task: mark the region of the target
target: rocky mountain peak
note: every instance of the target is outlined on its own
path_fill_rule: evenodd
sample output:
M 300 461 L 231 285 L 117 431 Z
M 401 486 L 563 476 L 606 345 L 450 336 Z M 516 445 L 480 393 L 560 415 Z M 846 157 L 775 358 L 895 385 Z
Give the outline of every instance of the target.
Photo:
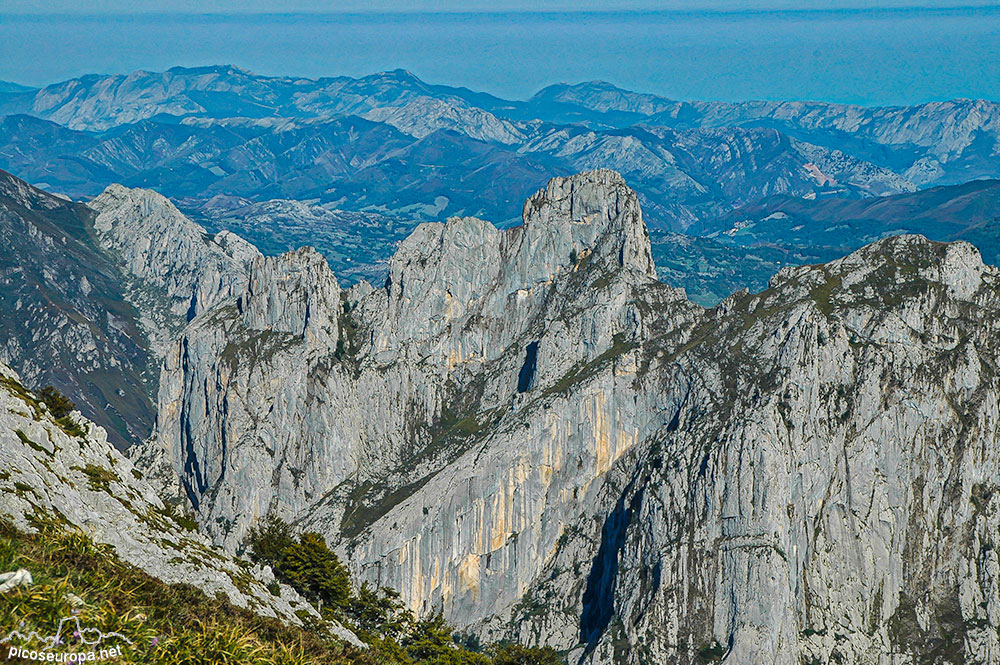
M 199 314 L 243 291 L 250 264 L 262 255 L 254 246 L 228 231 L 213 235 L 185 216 L 167 199 L 154 191 L 113 184 L 88 204 L 98 214 L 93 224 L 102 248 L 111 254 L 130 278 L 127 293 L 128 298 L 144 315 L 144 324 L 156 349 L 161 350 L 173 332 Z
M 600 261 L 606 269 L 632 271 L 655 278 L 655 269 L 652 258 L 648 231 L 643 220 L 637 195 L 616 171 L 601 169 L 568 177 L 552 179 L 545 188 L 529 198 L 524 207 L 522 240 L 518 260 L 520 268 L 528 272 L 542 270 L 551 274 L 556 266 L 566 264 L 572 256 L 580 259 L 593 254 L 591 262 Z
M 984 273 L 991 270 L 984 263 L 978 249 L 969 243 L 960 241 L 951 243 L 933 242 L 923 236 L 907 234 L 887 238 L 865 247 L 832 264 L 832 266 L 850 271 L 852 283 L 881 264 L 892 265 L 901 276 L 916 276 L 928 282 L 939 284 L 947 290 L 950 296 L 962 300 L 969 300 L 981 286 Z
M 149 217 L 165 218 L 190 228 L 198 226 L 185 218 L 169 199 L 152 190 L 137 188 L 130 188 L 116 183 L 110 185 L 88 205 L 102 215 L 96 226 L 99 231 L 108 232 L 116 222 L 125 220 L 127 212 L 132 218 L 149 221 Z
M 623 281 L 632 284 L 656 280 L 649 239 L 637 197 L 617 172 L 600 170 L 553 180 L 525 203 L 522 225 L 502 232 L 491 223 L 475 218 L 454 218 L 445 223 L 423 223 L 402 243 L 390 263 L 389 275 L 384 291 L 372 295 L 364 305 L 369 320 L 380 320 L 374 335 L 376 352 L 387 351 L 407 342 L 438 340 L 433 347 L 436 354 L 483 357 L 503 349 L 540 318 L 554 315 L 546 309 L 551 288 L 574 290 L 564 295 L 566 301 L 577 297 L 579 289 L 570 283 L 569 275 L 591 275 L 605 283 Z M 467 350 L 471 330 L 478 330 L 485 345 L 495 351 Z M 449 331 L 450 342 L 444 342 L 439 336 Z
M 883 238 L 823 267 L 807 266 L 785 268 L 773 277 L 770 284 L 782 291 L 799 289 L 802 295 L 823 296 L 821 307 L 837 305 L 876 305 L 883 309 L 907 302 L 918 290 L 938 289 L 948 298 L 966 302 L 974 300 L 987 275 L 997 275 L 997 269 L 984 264 L 978 249 L 966 242 L 936 243 L 920 235 L 905 234 Z
M 252 330 L 267 330 L 307 337 L 314 344 L 331 348 L 337 342 L 337 320 L 340 304 L 340 288 L 324 257 L 311 247 L 305 247 L 299 250 L 272 257 L 257 256 L 250 266 L 246 291 L 237 297 L 237 305 L 246 326 Z

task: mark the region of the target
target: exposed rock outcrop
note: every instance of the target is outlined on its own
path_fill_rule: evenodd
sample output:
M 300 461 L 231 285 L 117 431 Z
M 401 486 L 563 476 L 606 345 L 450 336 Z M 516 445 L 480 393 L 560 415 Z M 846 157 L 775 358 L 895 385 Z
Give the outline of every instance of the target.
M 97 214 L 94 225 L 101 247 L 109 252 L 129 280 L 125 295 L 139 311 L 156 355 L 161 357 L 165 346 L 175 338 L 181 328 L 197 315 L 234 296 L 245 288 L 250 263 L 262 256 L 257 249 L 235 234 L 225 231 L 212 235 L 186 217 L 166 198 L 150 190 L 131 189 L 118 185 L 112 185 L 88 204 Z
M 266 572 L 213 547 L 209 539 L 184 525 L 175 512 L 168 510 L 138 468 L 108 443 L 105 430 L 75 413 L 57 420 L 36 396 L 21 385 L 19 378 L 7 365 L 0 364 L 0 451 L 4 462 L 0 474 L 0 514 L 24 531 L 34 531 L 34 520 L 52 520 L 64 527 L 80 529 L 97 542 L 111 545 L 119 558 L 168 583 L 192 583 L 210 596 L 223 593 L 236 605 L 300 625 L 300 615 L 318 616 L 313 608 L 288 586 L 279 585 L 275 594 L 264 585 L 275 580 Z
M 614 172 L 596 171 L 553 181 L 525 204 L 523 225 L 503 232 L 474 217 L 422 225 L 398 248 L 383 288 L 362 285 L 344 293 L 310 251 L 254 261 L 246 284 L 230 299 L 195 316 L 166 355 L 160 386 L 157 436 L 137 454 L 195 508 L 203 528 L 225 547 L 235 548 L 255 519 L 272 512 L 329 536 L 362 580 L 395 587 L 418 613 L 440 608 L 457 625 L 494 639 L 506 636 L 551 644 L 581 663 L 706 662 L 921 662 L 928 659 L 1000 664 L 997 545 L 1000 474 L 1000 379 L 996 376 L 1000 277 L 968 243 L 936 244 L 917 236 L 890 237 L 831 264 L 785 269 L 762 294 L 738 293 L 708 312 L 657 281 L 637 197 Z
M 914 662 L 998 662 L 996 544 L 1000 380 L 995 373 L 1000 276 L 969 244 L 935 244 L 913 235 L 884 240 L 830 265 L 783 270 L 764 294 L 734 296 L 706 317 L 693 346 L 679 353 L 665 353 L 654 339 L 645 354 L 662 391 L 679 398 L 673 418 L 614 468 L 588 505 L 601 505 L 560 548 L 522 604 L 493 624 L 522 637 L 558 643 L 586 662 L 800 662 Z

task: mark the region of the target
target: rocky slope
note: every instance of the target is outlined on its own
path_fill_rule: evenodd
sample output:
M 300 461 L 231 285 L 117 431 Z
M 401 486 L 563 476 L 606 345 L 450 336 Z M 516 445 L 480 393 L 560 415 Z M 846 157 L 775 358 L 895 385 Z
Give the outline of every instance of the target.
M 0 171 L 0 230 L 2 282 L 7 287 L 0 299 L 2 341 L 0 360 L 13 366 L 32 389 L 51 384 L 72 397 L 86 415 L 108 429 L 112 441 L 122 449 L 149 436 L 155 415 L 150 396 L 155 395 L 162 355 L 189 320 L 244 290 L 251 262 L 262 255 L 257 249 L 228 230 L 212 234 L 183 216 L 168 200 L 152 191 L 112 186 L 86 206 L 51 195 Z
M 51 384 L 73 397 L 82 411 L 108 429 L 110 439 L 121 448 L 149 436 L 155 416 L 152 400 L 159 363 L 149 357 L 149 343 L 136 310 L 127 302 L 122 288 L 126 273 L 104 253 L 95 238 L 92 210 L 40 191 L 6 173 L 0 173 L 0 361 L 15 367 L 25 382 L 35 389 Z
M 692 342 L 678 353 L 653 342 L 646 354 L 659 391 L 674 397 L 680 407 L 658 433 L 617 465 L 593 500 L 600 508 L 563 542 L 525 601 L 494 624 L 525 635 L 552 636 L 589 662 L 914 662 L 997 662 L 996 506 L 998 424 L 995 328 L 999 275 L 967 244 L 943 245 L 908 236 L 884 240 L 830 265 L 783 270 L 764 294 L 734 296 L 706 316 Z
M 154 356 L 162 356 L 164 345 L 173 341 L 182 326 L 199 314 L 234 297 L 246 287 L 246 274 L 251 263 L 262 255 L 255 247 L 233 233 L 225 231 L 212 235 L 180 213 L 167 199 L 152 191 L 112 185 L 87 205 L 97 213 L 93 223 L 98 243 L 126 276 L 125 297 L 141 314 L 141 320 L 152 343 Z
M 362 283 L 343 293 L 323 261 L 309 250 L 253 261 L 244 291 L 193 318 L 166 356 L 160 387 L 156 437 L 134 455 L 171 492 L 186 499 L 215 541 L 234 549 L 253 520 L 271 512 L 324 532 L 362 579 L 395 587 L 418 613 L 440 608 L 455 624 L 492 638 L 514 636 L 557 646 L 575 663 L 684 662 L 1000 662 L 996 537 L 1000 478 L 996 328 L 999 276 L 968 243 L 936 244 L 914 235 L 886 239 L 831 264 L 784 270 L 761 295 L 738 294 L 707 312 L 657 281 L 637 196 L 612 172 L 598 171 L 553 181 L 525 203 L 523 225 L 504 231 L 472 217 L 422 225 L 399 247 L 382 289 Z
M 269 569 L 256 568 L 213 547 L 210 541 L 159 499 L 153 487 L 143 479 L 143 474 L 107 441 L 106 431 L 76 413 L 56 420 L 44 403 L 22 385 L 18 376 L 7 366 L 0 363 L 0 449 L 4 462 L 0 475 L 0 514 L 20 529 L 31 532 L 42 523 L 52 521 L 64 528 L 77 528 L 97 542 L 111 545 L 119 558 L 168 583 L 188 583 L 213 596 L 221 592 L 235 605 L 300 625 L 302 616 L 317 615 L 311 606 L 286 585 L 275 586 Z

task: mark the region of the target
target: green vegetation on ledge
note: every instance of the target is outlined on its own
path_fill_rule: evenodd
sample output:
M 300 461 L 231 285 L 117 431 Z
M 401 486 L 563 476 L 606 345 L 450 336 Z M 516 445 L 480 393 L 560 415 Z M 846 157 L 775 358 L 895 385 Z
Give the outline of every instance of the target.
M 557 665 L 561 662 L 551 649 L 533 649 L 511 644 L 497 645 L 480 653 L 458 645 L 452 629 L 438 616 L 417 620 L 400 606 L 397 595 L 387 589 L 377 593 L 364 584 L 356 594 L 350 591 L 345 569 L 319 538 L 303 536 L 294 540 L 286 526 L 273 521 L 257 545 L 267 557 L 278 557 L 283 579 L 294 579 L 315 603 L 319 593 L 335 600 L 322 611 L 352 627 L 370 647 L 360 650 L 330 637 L 319 621 L 307 621 L 305 628 L 290 626 L 231 604 L 223 594 L 213 599 L 189 584 L 167 584 L 118 559 L 110 547 L 94 543 L 87 535 L 44 517 L 32 522 L 37 533 L 27 534 L 0 517 L 0 571 L 24 568 L 32 573 L 34 584 L 14 588 L 0 596 L 3 637 L 12 628 L 26 635 L 34 631 L 43 636 L 53 634 L 63 617 L 77 617 L 81 626 L 119 634 L 129 641 L 115 663 L 163 665 L 418 665 Z M 85 649 L 78 636 L 65 636 L 64 646 L 69 651 Z M 316 580 L 331 571 L 337 581 L 329 588 Z
M 432 663 L 436 665 L 557 665 L 561 662 L 555 652 L 548 648 L 536 649 L 514 644 L 496 644 L 484 650 L 459 636 L 438 613 L 418 620 L 400 601 L 398 592 L 389 588 L 374 590 L 366 583 L 354 592 L 346 569 L 319 534 L 309 532 L 294 537 L 290 526 L 271 516 L 248 534 L 247 544 L 252 560 L 272 566 L 277 578 L 293 587 L 316 606 L 325 618 L 337 621 L 351 628 L 370 647 L 366 656 L 379 663 L 406 665 L 417 663 Z
M 4 617 L 3 629 L 17 628 L 22 633 L 52 634 L 63 617 L 76 616 L 83 626 L 120 633 L 132 643 L 115 662 L 158 665 L 238 663 L 249 665 L 302 665 L 372 663 L 366 654 L 335 641 L 314 630 L 290 627 L 233 605 L 225 597 L 210 598 L 194 587 L 186 584 L 166 584 L 119 560 L 109 547 L 93 543 L 86 535 L 45 520 L 35 524 L 38 533 L 28 535 L 0 518 L 0 570 L 6 571 L 24 568 L 32 573 L 34 585 L 16 588 L 0 596 L 0 616 Z M 66 638 L 67 649 L 81 646 L 78 639 Z M 74 595 L 84 602 L 74 608 Z

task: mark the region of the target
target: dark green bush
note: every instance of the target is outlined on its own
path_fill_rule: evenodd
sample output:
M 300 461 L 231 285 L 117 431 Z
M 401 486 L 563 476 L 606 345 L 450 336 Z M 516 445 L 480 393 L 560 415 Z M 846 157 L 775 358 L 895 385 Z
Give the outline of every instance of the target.
M 269 516 L 261 521 L 258 525 L 250 529 L 247 536 L 246 543 L 249 555 L 254 562 L 269 565 L 276 569 L 282 559 L 286 548 L 296 544 L 290 526 L 273 516 Z
M 548 647 L 540 648 L 530 648 L 518 644 L 509 643 L 493 647 L 493 665 L 561 665 L 562 661 L 554 650 Z
M 351 597 L 350 575 L 335 553 L 329 550 L 324 539 L 320 534 L 312 532 L 302 534 L 297 540 L 293 537 L 289 526 L 273 517 L 264 520 L 260 526 L 251 530 L 247 538 L 251 559 L 271 565 L 277 577 L 294 588 L 305 597 L 330 612 L 337 614 L 346 607 Z
M 46 404 L 52 416 L 57 419 L 63 418 L 71 413 L 76 407 L 75 403 L 65 396 L 59 390 L 49 384 L 40 390 L 38 394 L 42 402 Z
M 324 539 L 318 533 L 304 533 L 295 544 L 286 548 L 278 569 L 281 576 L 308 598 L 319 601 L 326 607 L 340 610 L 345 608 L 350 597 L 351 588 L 349 574 L 337 556 L 328 549 Z
M 491 661 L 487 656 L 458 647 L 452 637 L 453 630 L 444 620 L 442 615 L 438 613 L 416 622 L 410 634 L 404 638 L 403 645 L 409 657 L 418 662 L 445 665 L 489 665 Z
M 273 517 L 268 517 L 248 533 L 246 544 L 251 560 L 271 566 L 277 578 L 293 587 L 308 600 L 322 606 L 322 613 L 328 618 L 334 618 L 352 628 L 369 646 L 369 655 L 373 662 L 403 665 L 421 664 L 446 665 L 559 665 L 561 661 L 552 649 L 533 649 L 514 644 L 496 645 L 490 650 L 492 657 L 479 652 L 478 642 L 456 635 L 440 613 L 418 620 L 402 603 L 398 592 L 386 587 L 376 590 L 365 583 L 354 594 L 347 569 L 327 546 L 322 536 L 311 532 L 295 537 L 290 526 Z
M 346 612 L 347 617 L 361 633 L 373 636 L 382 636 L 397 640 L 407 633 L 414 621 L 413 615 L 399 600 L 399 592 L 385 586 L 378 592 L 374 591 L 366 581 L 349 601 Z

